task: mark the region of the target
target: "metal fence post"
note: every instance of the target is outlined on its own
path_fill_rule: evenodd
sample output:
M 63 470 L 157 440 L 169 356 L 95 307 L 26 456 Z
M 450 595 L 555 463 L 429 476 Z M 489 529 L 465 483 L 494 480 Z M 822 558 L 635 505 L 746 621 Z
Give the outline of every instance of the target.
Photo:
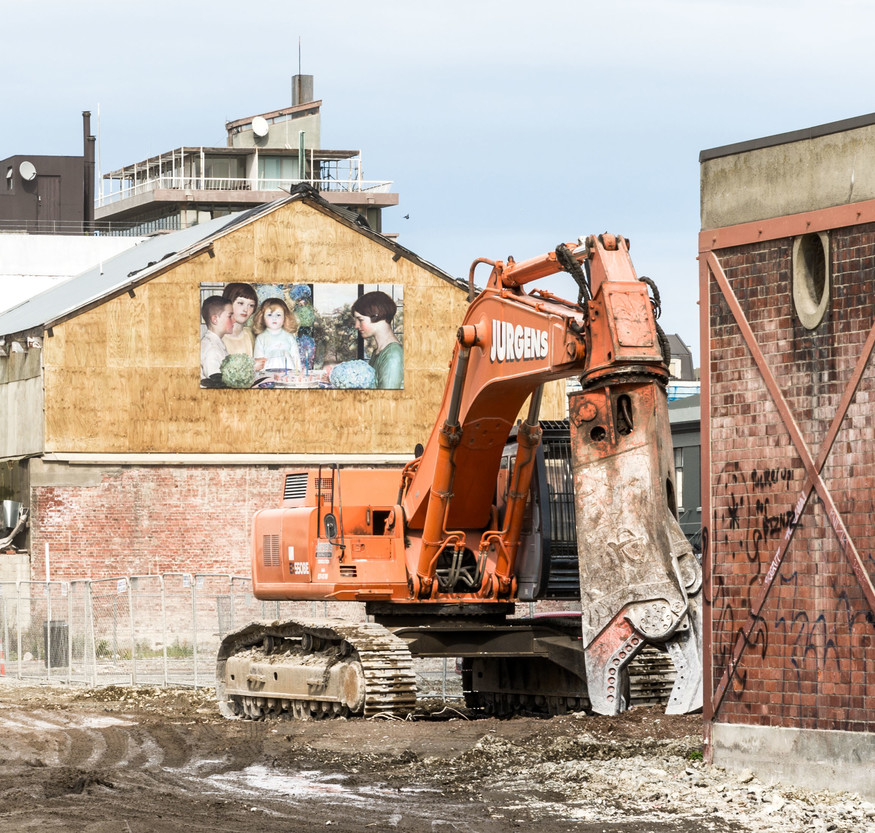
M 90 646 L 91 650 L 92 668 L 92 685 L 97 685 L 97 668 L 96 643 L 93 608 L 93 587 L 92 582 L 89 578 L 87 581 L 86 604 L 86 644 Z
M 3 670 L 5 676 L 5 662 L 7 659 L 6 654 L 9 650 L 8 610 L 5 590 L 3 590 L 2 605 L 3 625 L 3 641 L 2 645 L 4 653 L 3 658 L 4 667 Z
M 235 610 L 234 587 L 234 576 L 229 574 L 229 615 L 228 632 L 232 633 L 236 630 L 235 621 Z
M 20 588 L 21 580 L 16 581 L 16 614 L 17 658 L 18 671 L 17 676 L 19 680 L 22 678 L 23 669 L 22 668 L 22 645 L 21 622 L 21 609 Z
M 168 671 L 166 613 L 166 598 L 164 577 L 163 574 L 159 576 L 159 582 L 161 598 L 161 623 L 162 643 L 163 665 L 163 682 L 164 686 L 168 686 Z
M 133 584 L 135 579 L 129 576 L 127 582 L 129 613 L 130 642 L 131 646 L 131 681 L 133 685 L 137 685 L 136 666 L 136 637 L 134 623 L 133 600 Z
M 68 661 L 67 666 L 67 684 L 69 685 L 71 681 L 73 657 L 73 631 L 72 627 L 73 621 L 73 605 L 72 588 L 69 582 L 62 582 L 62 589 L 66 586 L 68 603 L 67 620 L 68 624 L 67 631 L 67 657 Z
M 119 658 L 118 644 L 117 623 L 118 614 L 117 607 L 117 593 L 113 596 L 112 613 L 112 622 L 113 644 L 113 648 L 112 652 L 114 661 Z
M 197 614 L 196 575 L 192 574 L 190 579 L 192 606 L 193 651 L 193 661 L 194 665 L 193 674 L 193 685 L 196 690 L 198 687 L 198 639 Z
M 52 632 L 51 624 L 52 618 L 51 590 L 49 582 L 43 583 L 44 595 L 47 599 L 46 612 L 46 624 L 44 628 L 45 640 L 47 681 L 51 683 L 52 675 Z

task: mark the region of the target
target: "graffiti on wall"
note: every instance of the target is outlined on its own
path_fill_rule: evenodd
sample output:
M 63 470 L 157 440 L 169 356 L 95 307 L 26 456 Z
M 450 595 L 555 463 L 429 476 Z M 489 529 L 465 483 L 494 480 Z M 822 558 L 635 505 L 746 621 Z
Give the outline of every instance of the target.
M 736 463 L 727 464 L 717 480 L 715 495 L 723 508 L 715 513 L 715 530 L 707 530 L 702 540 L 709 560 L 712 535 L 717 535 L 725 564 L 747 564 L 740 573 L 734 568 L 713 574 L 708 601 L 712 609 L 714 671 L 718 675 L 712 705 L 716 713 L 725 696 L 743 705 L 750 678 L 742 658 L 749 652 L 771 667 L 782 669 L 778 696 L 785 713 L 794 712 L 800 720 L 812 713 L 811 705 L 825 690 L 833 697 L 839 690 L 850 691 L 855 646 L 869 646 L 875 633 L 875 615 L 858 596 L 854 601 L 841 577 L 847 574 L 834 572 L 825 583 L 812 581 L 811 569 L 826 571 L 826 564 L 837 565 L 839 559 L 819 559 L 805 548 L 803 559 L 790 571 L 785 560 L 795 533 L 806 528 L 830 528 L 827 509 L 814 489 L 797 493 L 796 473 L 790 468 L 755 469 L 745 473 Z M 875 573 L 875 559 L 871 553 L 866 555 L 866 568 Z M 767 612 L 766 600 L 772 590 L 774 599 Z M 744 588 L 738 589 L 738 576 L 743 576 Z

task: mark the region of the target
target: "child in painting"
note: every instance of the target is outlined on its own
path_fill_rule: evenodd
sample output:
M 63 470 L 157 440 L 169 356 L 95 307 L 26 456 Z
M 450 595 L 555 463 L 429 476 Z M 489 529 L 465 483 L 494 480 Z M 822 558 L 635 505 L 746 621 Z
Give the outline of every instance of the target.
M 257 305 L 257 296 L 253 287 L 245 283 L 234 282 L 226 285 L 221 296 L 232 303 L 233 323 L 233 328 L 232 332 L 224 336 L 223 341 L 229 354 L 245 354 L 253 357 L 254 337 L 250 328 L 246 326 L 250 318 L 255 312 Z
M 297 329 L 297 320 L 283 300 L 278 298 L 269 298 L 263 302 L 253 321 L 253 329 L 256 334 L 254 349 L 254 359 L 265 359 L 264 370 L 271 372 L 284 371 L 301 372 L 301 362 L 295 333 Z
M 205 379 L 219 373 L 222 360 L 228 355 L 228 351 L 223 341 L 223 337 L 231 332 L 233 326 L 232 313 L 232 303 L 221 296 L 210 296 L 202 304 L 201 312 L 207 331 L 201 341 L 201 378 Z

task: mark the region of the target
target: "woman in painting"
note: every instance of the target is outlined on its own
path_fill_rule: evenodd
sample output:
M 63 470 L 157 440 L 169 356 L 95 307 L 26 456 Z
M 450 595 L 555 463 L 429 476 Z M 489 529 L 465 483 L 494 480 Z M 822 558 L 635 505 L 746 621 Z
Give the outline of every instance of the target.
M 254 338 L 251 328 L 246 324 L 255 312 L 257 305 L 257 296 L 253 287 L 247 283 L 234 282 L 226 285 L 222 293 L 223 297 L 232 303 L 233 331 L 222 338 L 229 354 L 236 354 L 240 353 L 253 356 Z
M 373 340 L 374 350 L 370 358 L 370 364 L 374 369 L 376 376 L 376 387 L 380 389 L 403 389 L 403 348 L 392 327 L 392 322 L 397 310 L 397 305 L 390 296 L 381 291 L 372 291 L 360 296 L 352 305 L 356 328 L 363 338 Z

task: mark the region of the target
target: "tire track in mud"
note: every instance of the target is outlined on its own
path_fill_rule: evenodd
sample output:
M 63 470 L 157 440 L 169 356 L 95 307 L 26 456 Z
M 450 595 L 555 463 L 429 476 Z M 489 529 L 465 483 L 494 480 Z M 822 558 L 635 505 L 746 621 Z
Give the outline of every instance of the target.
M 47 766 L 89 768 L 134 766 L 146 769 L 161 767 L 178 768 L 186 765 L 195 754 L 188 737 L 190 733 L 185 725 L 165 724 L 148 727 L 135 723 L 132 719 L 103 716 L 74 716 L 41 712 L 28 713 L 12 710 L 0 714 L 0 759 L 6 762 L 18 760 Z
M 75 820 L 89 814 L 88 831 L 211 830 L 259 830 L 268 833 L 307 825 L 316 816 L 327 819 L 339 829 L 357 829 L 364 816 L 377 829 L 410 831 L 459 828 L 445 818 L 462 818 L 464 808 L 443 804 L 440 813 L 417 806 L 423 797 L 415 791 L 361 785 L 342 776 L 310 769 L 296 770 L 291 761 L 273 762 L 266 743 L 277 730 L 267 724 L 239 723 L 185 723 L 137 721 L 127 714 L 111 716 L 20 711 L 7 713 L 0 720 L 0 734 L 11 742 L 0 744 L 35 762 L 0 792 L 0 800 L 12 813 L 3 817 L 24 819 L 30 811 L 17 808 L 39 804 L 55 818 L 67 818 L 64 824 L 19 825 L 16 820 L 12 829 L 51 831 L 77 827 Z M 148 795 L 148 808 L 138 797 Z M 313 762 L 300 760 L 302 766 L 311 767 Z

